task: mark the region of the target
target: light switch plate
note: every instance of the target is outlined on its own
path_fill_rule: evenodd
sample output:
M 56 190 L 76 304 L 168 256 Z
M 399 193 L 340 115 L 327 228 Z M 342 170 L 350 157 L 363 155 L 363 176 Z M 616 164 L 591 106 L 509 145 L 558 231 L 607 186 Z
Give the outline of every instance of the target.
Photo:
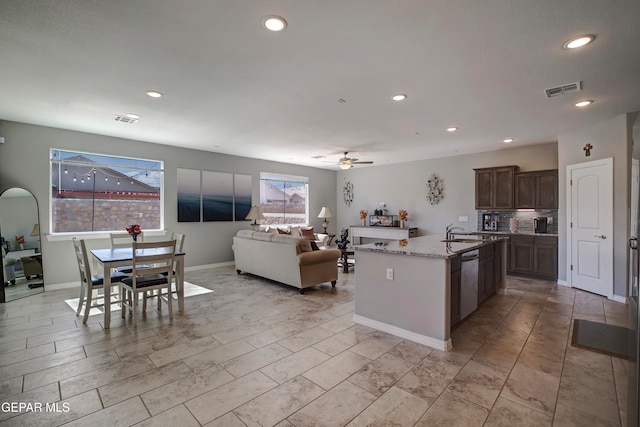
M 459 216 L 458 218 L 458 222 L 468 222 L 468 216 Z
M 394 274 L 394 272 L 392 268 L 387 268 L 386 271 L 386 276 L 387 280 L 393 280 Z

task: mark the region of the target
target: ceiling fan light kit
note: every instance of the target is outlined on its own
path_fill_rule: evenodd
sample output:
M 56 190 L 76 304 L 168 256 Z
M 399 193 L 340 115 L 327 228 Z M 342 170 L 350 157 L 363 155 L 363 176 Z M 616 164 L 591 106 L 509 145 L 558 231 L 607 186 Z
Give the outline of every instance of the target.
M 338 165 L 341 169 L 346 170 L 350 169 L 354 166 L 352 165 L 361 164 L 373 164 L 373 161 L 361 161 L 360 162 L 358 158 L 349 158 L 348 156 L 348 152 L 344 151 L 344 157 L 339 159 L 338 164 Z

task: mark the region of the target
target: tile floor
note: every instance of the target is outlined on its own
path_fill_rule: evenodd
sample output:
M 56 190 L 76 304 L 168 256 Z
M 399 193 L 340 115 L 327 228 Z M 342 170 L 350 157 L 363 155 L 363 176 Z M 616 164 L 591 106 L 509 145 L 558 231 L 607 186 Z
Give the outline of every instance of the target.
M 625 426 L 626 361 L 570 346 L 572 319 L 583 318 L 626 326 L 627 306 L 594 295 L 541 281 L 508 277 L 509 295 L 492 297 L 453 334 L 453 351 L 443 352 L 352 323 L 354 290 L 353 272 L 341 275 L 336 289 L 326 284 L 300 295 L 296 290 L 247 275 L 237 275 L 232 266 L 186 273 L 187 281 L 212 289 L 214 293 L 186 298 L 186 313 L 170 320 L 150 308 L 135 330 L 115 312 L 109 332 L 101 328 L 102 316 L 92 316 L 85 326 L 63 301 L 76 295 L 76 290 L 53 291 L 0 305 L 0 425 L 50 426 L 61 425 L 94 426 L 106 425 L 253 426 L 458 426 Z M 21 413 L 7 404 L 29 403 Z

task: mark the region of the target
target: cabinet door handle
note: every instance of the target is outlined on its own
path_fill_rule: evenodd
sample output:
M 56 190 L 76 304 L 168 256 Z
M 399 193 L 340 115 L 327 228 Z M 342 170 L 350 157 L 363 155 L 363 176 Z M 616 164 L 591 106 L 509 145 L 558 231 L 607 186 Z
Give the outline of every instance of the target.
M 602 239 L 606 239 L 606 235 L 595 235 L 594 237 Z

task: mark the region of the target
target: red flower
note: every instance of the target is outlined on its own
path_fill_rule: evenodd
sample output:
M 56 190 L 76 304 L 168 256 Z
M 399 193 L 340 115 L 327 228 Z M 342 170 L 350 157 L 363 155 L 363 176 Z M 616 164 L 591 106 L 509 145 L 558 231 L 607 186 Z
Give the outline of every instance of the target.
M 127 227 L 126 226 L 126 231 L 131 235 L 134 241 L 138 240 L 137 239 L 137 236 L 142 233 L 142 231 L 139 224 L 135 224 Z

